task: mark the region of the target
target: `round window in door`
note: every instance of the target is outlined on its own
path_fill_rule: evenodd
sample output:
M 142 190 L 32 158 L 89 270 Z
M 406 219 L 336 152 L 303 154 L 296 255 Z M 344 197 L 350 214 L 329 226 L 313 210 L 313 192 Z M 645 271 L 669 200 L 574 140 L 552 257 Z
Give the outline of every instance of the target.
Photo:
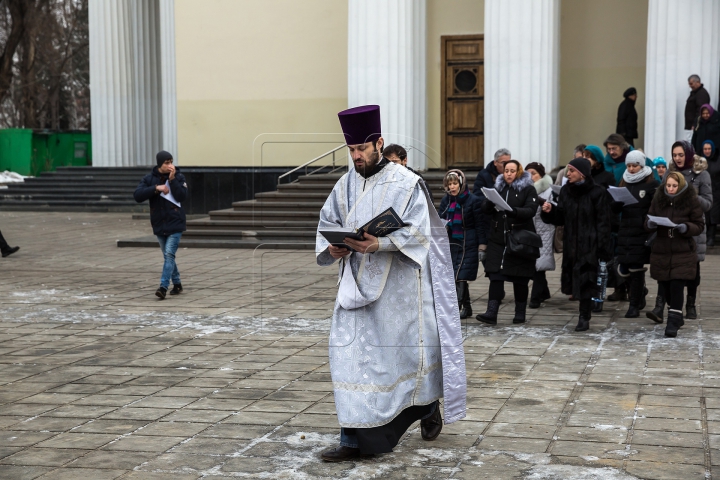
M 477 74 L 477 69 L 473 68 L 472 69 L 464 68 L 455 71 L 454 85 L 456 94 L 477 94 L 477 87 L 478 83 Z

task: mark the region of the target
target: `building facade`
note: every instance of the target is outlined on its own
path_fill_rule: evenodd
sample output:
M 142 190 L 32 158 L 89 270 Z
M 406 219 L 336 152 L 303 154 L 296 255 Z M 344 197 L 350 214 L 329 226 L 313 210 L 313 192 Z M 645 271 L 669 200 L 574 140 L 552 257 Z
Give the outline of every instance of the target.
M 94 165 L 151 165 L 154 151 L 164 148 L 174 152 L 180 164 L 196 166 L 296 166 L 343 143 L 335 113 L 352 105 L 380 103 L 385 138 L 410 148 L 409 163 L 416 168 L 481 167 L 499 147 L 507 147 L 521 162 L 539 161 L 549 167 L 568 162 L 577 143 L 600 144 L 615 128 L 617 108 L 627 87 L 637 88 L 640 138 L 634 143 L 649 155 L 669 157 L 669 145 L 681 136 L 688 75 L 699 73 L 715 107 L 720 90 L 720 2 L 713 0 L 357 0 L 102 0 L 90 2 L 91 78 Z

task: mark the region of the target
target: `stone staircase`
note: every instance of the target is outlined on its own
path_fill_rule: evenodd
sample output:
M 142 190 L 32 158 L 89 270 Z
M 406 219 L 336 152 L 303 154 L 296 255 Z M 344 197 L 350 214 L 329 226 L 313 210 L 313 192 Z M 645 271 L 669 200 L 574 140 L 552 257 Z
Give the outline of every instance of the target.
M 209 212 L 209 217 L 187 221 L 187 229 L 180 244 L 184 247 L 209 248 L 259 248 L 314 249 L 316 232 L 320 210 L 335 184 L 342 174 L 336 174 L 300 176 L 297 182 L 279 185 L 276 191 L 260 193 L 256 194 L 253 200 L 234 202 L 231 208 Z M 442 183 L 444 171 L 430 171 L 422 174 L 432 190 L 437 208 L 443 196 Z M 150 247 L 157 248 L 157 240 L 152 236 L 129 240 L 118 240 L 118 247 Z M 473 182 L 477 172 L 467 172 L 467 177 Z
M 149 212 L 147 202 L 138 205 L 133 198 L 133 193 L 141 178 L 150 171 L 150 166 L 143 167 L 110 168 L 96 167 L 59 167 L 55 172 L 43 172 L 40 176 L 27 178 L 24 183 L 9 184 L 7 189 L 0 189 L 0 211 L 73 211 L 96 212 Z

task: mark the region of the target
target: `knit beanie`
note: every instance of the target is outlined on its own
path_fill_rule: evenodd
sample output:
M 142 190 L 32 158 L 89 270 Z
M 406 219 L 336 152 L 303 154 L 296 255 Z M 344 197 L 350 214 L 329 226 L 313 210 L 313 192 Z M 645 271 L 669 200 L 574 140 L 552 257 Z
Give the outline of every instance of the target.
M 646 161 L 646 157 L 641 151 L 637 150 L 632 150 L 626 155 L 625 164 L 628 165 L 633 164 L 637 164 L 645 167 Z
M 580 172 L 583 176 L 587 178 L 591 176 L 591 166 L 589 160 L 582 158 L 576 158 L 569 162 L 569 165 L 573 167 Z
M 173 157 L 169 152 L 163 150 L 159 152 L 158 152 L 156 156 L 156 160 L 158 168 L 159 167 L 161 167 L 167 159 L 168 160 L 173 159 Z
M 659 165 L 664 165 L 667 169 L 667 161 L 662 157 L 658 157 L 653 160 L 653 166 L 657 167 Z
M 546 176 L 546 172 L 544 166 L 538 162 L 532 162 L 528 164 L 527 164 L 525 168 L 525 171 L 532 169 L 534 170 L 539 174 L 541 178 Z

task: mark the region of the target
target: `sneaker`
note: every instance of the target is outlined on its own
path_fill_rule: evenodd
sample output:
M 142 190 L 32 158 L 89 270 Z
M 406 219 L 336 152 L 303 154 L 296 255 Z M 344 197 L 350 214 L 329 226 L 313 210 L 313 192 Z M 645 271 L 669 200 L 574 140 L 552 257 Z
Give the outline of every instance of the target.
M 171 296 L 178 295 L 183 291 L 183 288 L 181 284 L 174 284 L 172 289 L 169 293 Z
M 167 288 L 163 287 L 159 287 L 155 293 L 155 295 L 161 299 L 162 300 L 166 298 L 167 290 Z

